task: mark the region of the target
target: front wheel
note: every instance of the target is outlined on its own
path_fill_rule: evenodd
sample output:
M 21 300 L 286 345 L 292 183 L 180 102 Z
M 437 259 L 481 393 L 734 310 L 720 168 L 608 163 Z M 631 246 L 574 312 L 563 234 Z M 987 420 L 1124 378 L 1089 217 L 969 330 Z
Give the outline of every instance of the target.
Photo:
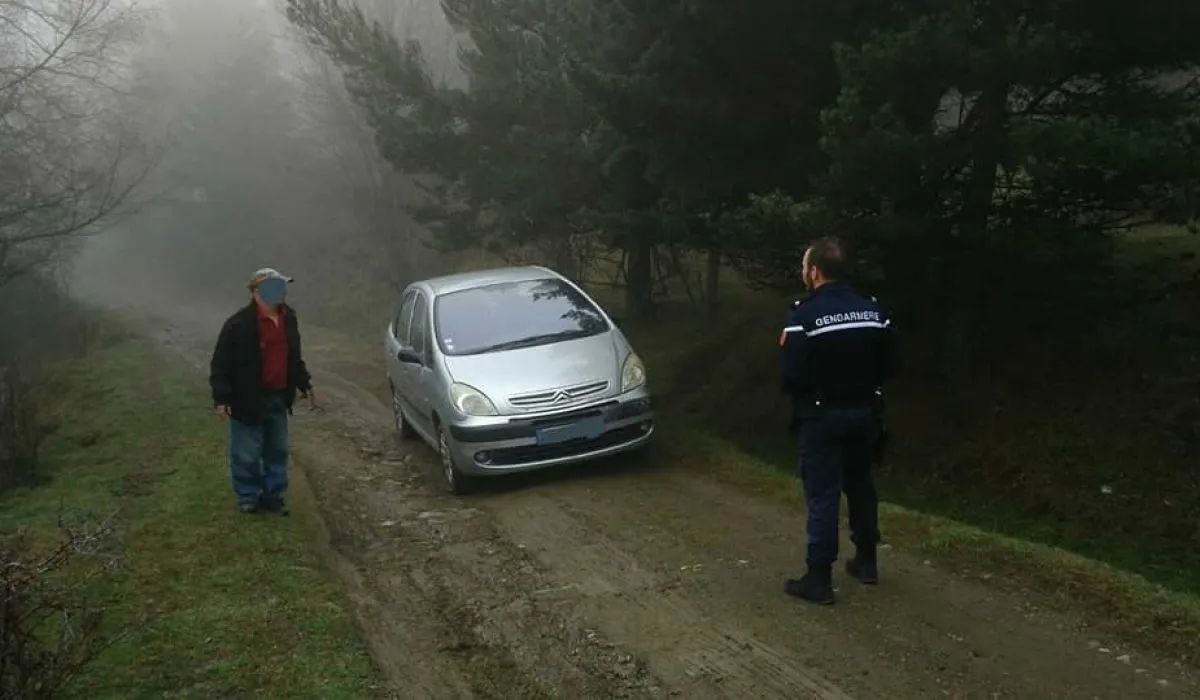
M 439 425 L 437 429 L 437 436 L 439 459 L 442 475 L 442 479 L 447 490 L 454 495 L 464 495 L 474 490 L 475 482 L 470 476 L 463 473 L 458 467 L 455 462 L 454 456 L 443 428 Z

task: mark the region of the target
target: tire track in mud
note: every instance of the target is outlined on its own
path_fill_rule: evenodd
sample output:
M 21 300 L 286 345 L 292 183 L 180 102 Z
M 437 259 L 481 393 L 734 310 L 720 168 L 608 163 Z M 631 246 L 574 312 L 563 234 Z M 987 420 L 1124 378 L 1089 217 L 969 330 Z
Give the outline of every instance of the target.
M 333 550 L 354 568 L 357 580 L 351 588 L 363 604 L 361 617 L 381 665 L 410 698 L 414 673 L 430 675 L 429 652 L 450 672 L 424 679 L 424 697 L 580 697 L 642 698 L 663 696 L 635 661 L 594 635 L 589 637 L 553 608 L 553 600 L 541 600 L 535 593 L 548 587 L 518 548 L 499 538 L 478 509 L 426 494 L 420 476 L 413 473 L 403 455 L 366 449 L 351 458 L 360 442 L 314 430 L 297 443 L 299 459 L 327 521 Z
M 410 611 L 423 609 L 426 604 L 412 585 L 375 586 L 362 554 L 354 544 L 357 540 L 345 532 L 345 525 L 331 530 L 319 512 L 312 517 L 319 525 L 319 538 L 332 569 L 342 584 L 353 607 L 357 621 L 367 636 L 374 661 L 390 682 L 394 697 L 437 697 L 466 698 L 474 695 L 468 676 L 452 665 L 422 663 L 419 654 L 414 652 L 433 640 L 453 638 L 454 632 L 429 616 L 411 614 Z M 293 487 L 312 489 L 307 478 L 293 478 Z M 413 658 L 404 658 L 406 649 Z M 306 468 L 302 460 L 298 460 L 300 468 Z M 379 639 L 388 639 L 387 644 L 380 644 Z M 406 695 L 401 694 L 400 689 L 405 689 Z
M 541 594 L 551 596 L 578 629 L 594 624 L 615 642 L 645 659 L 651 673 L 675 695 L 691 698 L 814 698 L 841 700 L 851 697 L 803 665 L 791 652 L 770 647 L 735 626 L 719 626 L 684 599 L 672 593 L 672 582 L 649 572 L 602 536 L 600 527 L 584 527 L 568 507 L 552 506 L 529 511 L 518 506 L 528 491 L 467 500 L 478 502 L 498 527 L 490 526 L 493 535 L 478 541 L 515 546 L 521 551 L 519 571 L 527 572 L 535 566 L 546 573 L 539 578 Z M 378 388 L 372 392 L 339 375 L 335 381 L 339 394 L 355 396 L 353 412 L 365 422 L 358 438 L 360 445 L 376 441 L 380 433 L 391 429 L 390 411 L 382 402 Z M 433 456 L 416 442 L 418 452 L 406 460 L 419 471 L 432 471 L 432 464 L 418 465 Z M 465 579 L 478 572 L 483 559 L 475 556 L 471 566 L 461 570 Z M 562 697 L 585 697 L 559 685 Z M 456 499 L 436 497 L 442 504 Z M 494 600 L 492 610 L 506 603 Z M 587 637 L 598 637 L 597 631 L 587 631 Z M 540 497 L 542 507 L 552 502 Z M 503 567 L 511 576 L 514 566 Z
M 690 474 L 683 468 L 654 468 L 637 474 L 637 488 L 627 488 L 631 480 L 620 474 L 556 482 L 552 488 L 507 495 L 525 510 L 518 522 L 499 517 L 510 530 L 565 512 L 578 529 L 560 540 L 587 538 L 587 533 L 604 530 L 606 555 L 641 564 L 644 570 L 626 578 L 632 586 L 653 577 L 668 582 L 673 600 L 685 601 L 690 615 L 708 619 L 708 628 L 757 644 L 763 657 L 784 649 L 788 663 L 826 672 L 826 680 L 859 697 L 1108 698 L 1197 698 L 1197 678 L 1187 666 L 1156 658 L 1155 654 L 1110 640 L 1076 616 L 1056 608 L 1056 602 L 1030 590 L 1016 596 L 937 569 L 934 562 L 918 560 L 889 548 L 880 553 L 885 581 L 880 587 L 864 587 L 842 576 L 835 578 L 841 603 L 832 610 L 800 605 L 781 595 L 779 586 L 803 557 L 802 523 L 795 513 Z M 688 658 L 695 639 L 667 637 L 671 657 Z M 667 678 L 651 650 L 645 652 L 649 667 Z M 604 627 L 615 642 L 627 641 L 621 630 Z M 558 547 L 555 528 L 545 534 L 552 549 Z M 621 577 L 625 566 L 599 575 Z
M 535 505 L 510 509 L 498 517 L 506 530 L 520 540 L 539 543 L 534 547 L 539 559 L 577 593 L 584 617 L 605 621 L 605 630 L 615 639 L 640 650 L 652 670 L 687 697 L 702 697 L 713 686 L 719 686 L 721 697 L 790 698 L 807 697 L 843 700 L 851 697 L 803 665 L 799 656 L 767 645 L 736 625 L 713 620 L 681 594 L 679 577 L 648 570 L 565 508 L 541 498 L 526 498 Z

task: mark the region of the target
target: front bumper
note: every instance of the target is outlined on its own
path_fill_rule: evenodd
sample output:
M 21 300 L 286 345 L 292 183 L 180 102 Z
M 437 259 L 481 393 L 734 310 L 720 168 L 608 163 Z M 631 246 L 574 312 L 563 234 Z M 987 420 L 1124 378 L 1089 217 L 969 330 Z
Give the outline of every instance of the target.
M 459 468 L 466 473 L 478 475 L 526 471 L 590 460 L 638 449 L 648 442 L 654 430 L 654 415 L 648 391 L 644 387 L 618 397 L 561 411 L 515 416 L 475 417 L 466 422 L 448 425 L 449 442 Z M 597 417 L 603 418 L 604 433 L 592 438 L 579 438 L 551 444 L 538 444 L 536 435 L 539 429 Z

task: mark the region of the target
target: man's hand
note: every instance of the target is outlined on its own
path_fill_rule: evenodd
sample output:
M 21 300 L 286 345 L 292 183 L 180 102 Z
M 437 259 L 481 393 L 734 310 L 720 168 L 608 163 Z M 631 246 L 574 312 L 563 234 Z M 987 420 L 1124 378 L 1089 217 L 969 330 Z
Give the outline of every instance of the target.
M 320 407 L 317 402 L 314 390 L 310 388 L 307 391 L 301 392 L 301 396 L 306 400 L 310 411 L 316 412 L 320 410 Z
M 222 420 L 228 420 L 231 416 L 231 409 L 229 405 L 217 405 L 215 408 L 218 417 Z

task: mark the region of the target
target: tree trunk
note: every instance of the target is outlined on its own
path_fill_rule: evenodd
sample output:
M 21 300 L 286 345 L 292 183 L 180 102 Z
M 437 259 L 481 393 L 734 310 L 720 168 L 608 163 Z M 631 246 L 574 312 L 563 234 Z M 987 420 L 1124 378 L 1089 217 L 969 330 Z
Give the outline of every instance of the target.
M 646 237 L 635 235 L 626 246 L 626 313 L 633 318 L 643 318 L 649 314 L 652 308 L 653 276 L 653 263 L 652 246 Z
M 577 267 L 577 259 L 569 237 L 564 235 L 553 239 L 546 246 L 554 268 L 557 272 L 571 279 L 578 281 L 581 276 L 580 271 Z
M 963 207 L 958 223 L 957 239 L 945 261 L 949 268 L 943 278 L 948 287 L 943 296 L 949 303 L 946 318 L 942 368 L 951 386 L 965 387 L 969 382 L 964 381 L 972 369 L 972 358 L 983 329 L 981 322 L 985 314 L 984 303 L 987 286 L 988 246 L 989 227 L 998 175 L 1004 149 L 1009 87 L 1006 82 L 997 80 L 981 93 L 976 108 L 978 112 L 977 128 L 970 137 L 973 141 L 971 171 L 964 195 Z
M 719 288 L 720 268 L 722 257 L 721 252 L 714 248 L 708 252 L 705 283 L 705 301 L 708 318 L 713 319 L 718 315 L 719 299 Z

